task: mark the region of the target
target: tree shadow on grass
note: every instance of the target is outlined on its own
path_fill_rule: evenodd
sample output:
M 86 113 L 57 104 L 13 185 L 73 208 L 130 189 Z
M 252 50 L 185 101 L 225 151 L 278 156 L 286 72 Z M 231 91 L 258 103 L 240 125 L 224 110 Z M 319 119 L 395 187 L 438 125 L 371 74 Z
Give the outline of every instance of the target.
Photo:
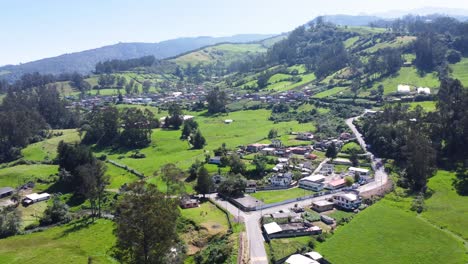
M 63 231 L 63 232 L 54 238 L 54 240 L 56 240 L 65 237 L 70 234 L 81 230 L 87 228 L 93 224 L 95 223 L 88 217 L 84 217 L 79 220 L 72 222 L 68 224 L 67 225 L 68 228 Z

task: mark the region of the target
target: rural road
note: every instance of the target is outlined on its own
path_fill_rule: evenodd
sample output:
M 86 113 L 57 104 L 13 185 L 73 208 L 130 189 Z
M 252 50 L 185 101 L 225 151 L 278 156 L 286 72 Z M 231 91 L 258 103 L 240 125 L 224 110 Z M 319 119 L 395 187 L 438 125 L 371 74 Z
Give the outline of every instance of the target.
M 245 212 L 239 209 L 227 201 L 217 197 L 217 194 L 211 194 L 209 197 L 219 205 L 224 208 L 237 218 L 243 221 L 246 227 L 247 236 L 249 244 L 250 264 L 268 264 L 268 260 L 264 245 L 264 238 L 261 230 L 260 221 L 261 217 L 266 214 L 270 214 L 278 211 L 291 208 L 296 204 L 303 207 L 308 206 L 313 202 L 330 198 L 332 194 L 289 203 L 273 207 L 259 211 Z M 377 168 L 377 163 L 380 163 L 381 160 L 368 151 L 366 144 L 362 136 L 352 122 L 362 116 L 358 116 L 346 120 L 346 123 L 355 135 L 357 140 L 365 152 L 372 157 L 371 163 L 375 173 L 375 181 L 369 183 L 360 187 L 358 191 L 363 192 L 373 190 L 381 187 L 388 182 L 388 174 L 383 170 L 383 166 Z M 317 167 L 316 171 L 320 169 Z M 322 162 L 319 167 L 324 163 Z

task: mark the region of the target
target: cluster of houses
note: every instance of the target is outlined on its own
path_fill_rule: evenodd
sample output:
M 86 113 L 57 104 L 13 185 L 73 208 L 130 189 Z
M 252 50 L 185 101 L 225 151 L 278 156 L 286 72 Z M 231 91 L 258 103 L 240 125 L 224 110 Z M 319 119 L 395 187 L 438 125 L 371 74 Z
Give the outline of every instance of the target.
M 23 206 L 29 206 L 29 205 L 50 199 L 51 195 L 47 193 L 39 193 L 41 194 L 36 193 L 26 194 L 22 201 L 21 201 Z M 0 199 L 12 196 L 14 194 L 15 190 L 14 188 L 10 187 L 4 187 L 0 188 Z M 22 187 L 18 189 L 23 189 L 24 187 L 25 186 L 20 186 Z
M 263 219 L 271 219 L 272 221 L 262 226 L 265 237 L 269 240 L 277 238 L 293 237 L 302 236 L 316 235 L 322 233 L 322 229 L 318 226 L 314 225 L 303 218 L 303 212 L 297 212 L 286 210 L 278 212 L 264 216 Z

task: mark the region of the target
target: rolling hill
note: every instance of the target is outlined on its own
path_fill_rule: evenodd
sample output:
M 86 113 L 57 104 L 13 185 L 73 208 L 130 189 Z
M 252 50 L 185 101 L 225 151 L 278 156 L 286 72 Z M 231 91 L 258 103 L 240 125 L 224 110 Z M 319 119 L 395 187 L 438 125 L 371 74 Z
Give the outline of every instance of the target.
M 0 76 L 8 80 L 13 80 L 25 73 L 38 72 L 45 74 L 58 74 L 68 72 L 90 73 L 94 68 L 97 62 L 113 59 L 127 59 L 136 58 L 149 55 L 153 55 L 158 59 L 162 59 L 175 56 L 182 53 L 218 43 L 245 43 L 262 40 L 273 37 L 273 35 L 246 34 L 244 35 L 238 35 L 227 37 L 207 37 L 181 38 L 154 43 L 121 43 L 90 50 L 62 55 L 55 57 L 43 59 L 18 65 L 9 65 L 0 67 Z

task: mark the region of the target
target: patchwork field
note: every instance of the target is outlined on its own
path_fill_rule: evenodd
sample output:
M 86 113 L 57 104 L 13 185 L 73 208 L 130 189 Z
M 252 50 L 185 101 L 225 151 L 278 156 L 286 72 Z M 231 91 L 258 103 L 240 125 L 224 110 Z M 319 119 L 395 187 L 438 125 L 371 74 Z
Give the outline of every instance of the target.
M 439 88 L 440 84 L 437 77 L 435 73 L 427 74 L 424 76 L 420 76 L 415 68 L 403 67 L 396 76 L 387 78 L 380 82 L 375 83 L 372 89 L 376 89 L 381 83 L 384 87 L 384 94 L 393 93 L 397 91 L 397 86 L 400 84 L 407 84 L 415 86 L 419 86 L 433 88 Z
M 421 106 L 424 110 L 428 112 L 431 112 L 435 111 L 436 107 L 436 102 L 434 101 L 425 101 L 421 102 L 415 102 L 409 103 L 411 109 L 414 109 L 417 105 Z
M 384 199 L 354 217 L 352 221 L 344 226 L 337 229 L 334 235 L 325 242 L 318 245 L 318 251 L 333 263 L 432 263 L 464 263 L 468 260 L 465 249 L 462 243 L 449 234 L 419 218 L 413 213 L 398 207 L 409 207 L 408 203 L 394 202 Z
M 335 95 L 342 92 L 348 88 L 349 87 L 334 87 L 334 88 L 318 93 L 313 96 L 315 98 L 323 98 Z
M 110 250 L 116 240 L 112 232 L 113 226 L 113 222 L 106 220 L 97 220 L 95 223 L 87 225 L 79 222 L 72 223 L 57 227 L 52 228 L 45 231 L 31 234 L 16 236 L 0 240 L 0 259 L 2 263 L 41 264 L 53 263 L 57 261 L 60 263 L 89 263 L 90 259 L 94 263 L 117 263 L 114 259 L 110 257 Z

